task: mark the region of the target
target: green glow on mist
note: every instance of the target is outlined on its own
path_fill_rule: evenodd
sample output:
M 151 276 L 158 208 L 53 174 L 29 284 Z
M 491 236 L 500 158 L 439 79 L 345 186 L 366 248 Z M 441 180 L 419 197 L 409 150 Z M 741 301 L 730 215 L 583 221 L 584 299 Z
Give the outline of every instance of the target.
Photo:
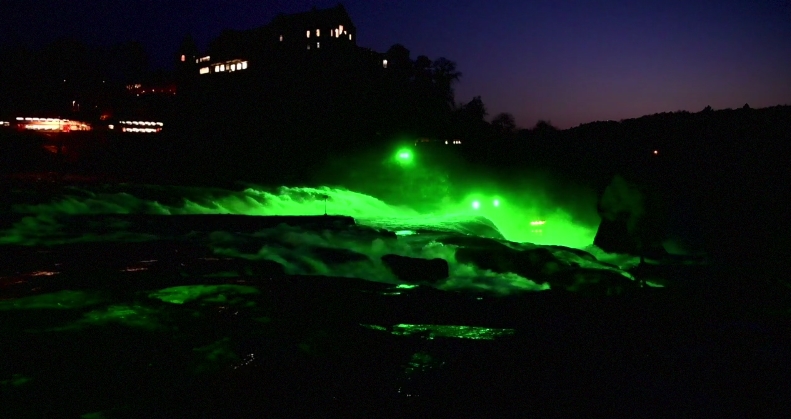
M 254 287 L 224 284 L 222 285 L 202 285 L 180 286 L 163 289 L 149 294 L 149 297 L 173 304 L 180 304 L 206 297 L 213 296 L 204 301 L 211 302 L 219 302 L 224 303 L 228 301 L 225 294 L 239 294 L 246 295 L 259 293 L 259 290 Z
M 405 284 L 401 284 L 395 287 L 398 289 L 411 289 L 419 287 L 417 286 L 419 285 Z
M 393 335 L 404 336 L 427 333 L 430 340 L 436 337 L 444 337 L 468 339 L 479 340 L 491 340 L 502 337 L 511 336 L 515 333 L 515 329 L 500 329 L 469 326 L 429 325 L 400 324 L 393 326 Z
M 480 208 L 480 202 L 478 201 L 473 201 L 472 204 L 472 208 L 477 210 L 478 209 Z
M 0 301 L 0 310 L 29 310 L 52 309 L 75 309 L 97 304 L 105 301 L 96 293 L 91 293 L 80 291 L 60 291 L 58 292 L 30 296 L 8 301 Z
M 498 207 L 500 206 L 500 201 L 499 199 L 495 199 L 493 202 L 493 206 Z
M 394 233 L 398 236 L 407 236 L 416 234 L 414 231 L 410 230 L 399 230 L 401 231 L 397 231 Z

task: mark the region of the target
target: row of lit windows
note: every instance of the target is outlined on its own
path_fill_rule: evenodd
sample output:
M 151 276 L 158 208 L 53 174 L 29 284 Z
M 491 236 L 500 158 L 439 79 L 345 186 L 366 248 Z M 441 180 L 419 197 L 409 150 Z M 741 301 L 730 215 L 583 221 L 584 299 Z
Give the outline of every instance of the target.
M 347 35 L 347 32 L 343 30 L 343 25 L 339 25 L 339 27 L 331 30 L 330 32 L 330 36 L 338 38 L 342 35 Z M 306 33 L 306 37 L 310 39 L 312 31 L 307 29 Z M 320 29 L 315 29 L 315 36 L 320 38 Z M 352 40 L 352 35 L 348 34 L 349 40 Z M 284 36 L 280 35 L 280 41 L 283 42 L 283 37 Z
M 143 121 L 118 121 L 123 125 L 135 125 L 154 126 L 163 126 L 163 122 Z
M 462 143 L 461 140 L 452 140 L 451 144 L 457 144 L 457 145 Z M 445 144 L 449 144 L 449 140 L 448 142 L 446 139 Z
M 204 57 L 203 57 L 196 59 L 196 63 L 206 62 L 210 60 L 210 56 L 206 56 Z
M 161 131 L 161 128 L 122 128 L 122 132 L 146 133 L 156 133 Z
M 7 121 L 0 121 L 0 126 L 10 126 L 10 123 Z
M 69 122 L 69 120 L 54 118 L 48 118 L 26 117 L 17 117 L 16 120 L 21 121 L 27 121 L 58 122 Z
M 248 68 L 248 61 L 233 61 L 220 64 L 214 64 L 214 72 L 230 72 L 244 70 Z M 199 74 L 209 74 L 211 71 L 211 67 L 204 67 L 199 70 Z

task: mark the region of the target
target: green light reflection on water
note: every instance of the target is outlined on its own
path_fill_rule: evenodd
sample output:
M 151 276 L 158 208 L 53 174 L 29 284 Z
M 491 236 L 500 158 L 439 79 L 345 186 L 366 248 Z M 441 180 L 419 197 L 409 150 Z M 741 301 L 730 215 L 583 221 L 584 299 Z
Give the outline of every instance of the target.
M 137 305 L 132 306 L 128 305 L 113 305 L 102 309 L 94 310 L 85 314 L 83 318 L 69 325 L 57 328 L 49 329 L 49 331 L 62 331 L 83 329 L 89 326 L 101 326 L 114 323 L 121 324 L 126 326 L 152 330 L 160 328 L 161 324 L 156 320 L 155 316 L 157 310 L 150 308 Z
M 180 286 L 163 289 L 149 294 L 149 297 L 161 300 L 161 301 L 174 304 L 183 304 L 187 302 L 210 296 L 214 297 L 205 300 L 209 302 L 228 302 L 226 294 L 245 295 L 257 294 L 259 291 L 256 287 L 225 284 L 220 285 L 202 285 Z
M 445 325 L 427 325 L 405 324 L 399 324 L 392 327 L 391 333 L 398 336 L 407 336 L 417 334 L 426 334 L 429 340 L 437 337 L 458 338 L 462 339 L 483 340 L 491 340 L 515 335 L 515 329 L 504 329 L 469 326 Z M 361 326 L 374 330 L 387 331 L 387 327 L 376 325 L 371 325 L 361 324 Z
M 53 309 L 65 310 L 70 309 L 76 309 L 101 303 L 106 300 L 95 292 L 73 291 L 65 290 L 56 292 L 38 295 L 29 296 L 7 301 L 0 301 L 0 310 L 30 310 Z
M 14 387 L 18 387 L 26 384 L 33 380 L 29 377 L 25 376 L 21 374 L 15 374 L 9 379 L 0 381 L 0 386 L 4 386 L 9 385 Z

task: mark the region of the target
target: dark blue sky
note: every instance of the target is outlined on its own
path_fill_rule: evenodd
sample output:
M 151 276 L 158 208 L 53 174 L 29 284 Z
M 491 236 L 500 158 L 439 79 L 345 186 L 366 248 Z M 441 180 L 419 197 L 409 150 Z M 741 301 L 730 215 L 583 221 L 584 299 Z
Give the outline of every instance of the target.
M 673 0 L 649 1 L 619 0 L 578 1 L 570 0 L 497 0 L 481 1 L 381 0 L 371 1 L 353 0 L 343 2 L 358 28 L 358 44 L 383 52 L 396 42 L 405 45 L 415 57 L 423 53 L 433 59 L 442 55 L 457 62 L 463 77 L 457 88 L 457 100 L 465 102 L 480 94 L 491 116 L 504 111 L 513 113 L 520 127 L 531 127 L 541 118 L 563 128 L 594 120 L 621 119 L 665 111 L 686 110 L 697 111 L 710 104 L 713 108 L 739 107 L 745 103 L 758 107 L 791 103 L 791 0 Z M 273 0 L 11 0 L 0 9 L 0 25 L 5 41 L 38 45 L 66 35 L 94 44 L 105 44 L 138 39 L 147 49 L 155 66 L 167 67 L 183 35 L 191 32 L 202 49 L 224 28 L 247 29 L 267 24 L 278 12 L 289 13 L 334 6 L 337 0 Z

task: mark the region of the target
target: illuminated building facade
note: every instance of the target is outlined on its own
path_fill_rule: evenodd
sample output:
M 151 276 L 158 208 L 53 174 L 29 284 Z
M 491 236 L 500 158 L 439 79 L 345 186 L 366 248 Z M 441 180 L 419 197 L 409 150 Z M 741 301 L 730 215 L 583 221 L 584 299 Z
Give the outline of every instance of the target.
M 234 59 L 225 61 L 213 63 L 203 66 L 199 70 L 199 74 L 202 75 L 217 73 L 221 73 L 225 72 L 230 73 L 237 71 L 248 70 L 248 61 L 240 59 Z
M 85 122 L 67 119 L 53 118 L 29 117 L 16 117 L 16 128 L 22 130 L 30 130 L 51 133 L 64 133 L 76 131 L 91 131 L 92 129 L 91 125 Z
M 150 121 L 119 121 L 120 126 L 120 130 L 122 133 L 145 134 L 151 134 L 160 133 L 164 124 L 162 122 Z M 110 129 L 114 129 L 114 125 L 113 127 L 112 124 Z
M 310 50 L 318 50 L 356 45 L 357 33 L 356 28 L 344 7 L 340 4 L 333 8 L 320 10 L 316 9 L 306 12 L 288 15 L 279 15 L 266 27 L 270 41 L 274 41 L 288 48 Z
M 309 56 L 317 52 L 348 51 L 357 50 L 356 46 L 357 30 L 345 8 L 341 4 L 331 9 L 316 9 L 306 12 L 288 15 L 282 14 L 278 16 L 268 25 L 250 30 L 242 31 L 226 30 L 212 43 L 207 54 L 193 59 L 190 64 L 194 65 L 193 74 L 202 75 L 234 72 L 251 68 L 262 68 L 270 64 L 282 62 L 290 57 Z

